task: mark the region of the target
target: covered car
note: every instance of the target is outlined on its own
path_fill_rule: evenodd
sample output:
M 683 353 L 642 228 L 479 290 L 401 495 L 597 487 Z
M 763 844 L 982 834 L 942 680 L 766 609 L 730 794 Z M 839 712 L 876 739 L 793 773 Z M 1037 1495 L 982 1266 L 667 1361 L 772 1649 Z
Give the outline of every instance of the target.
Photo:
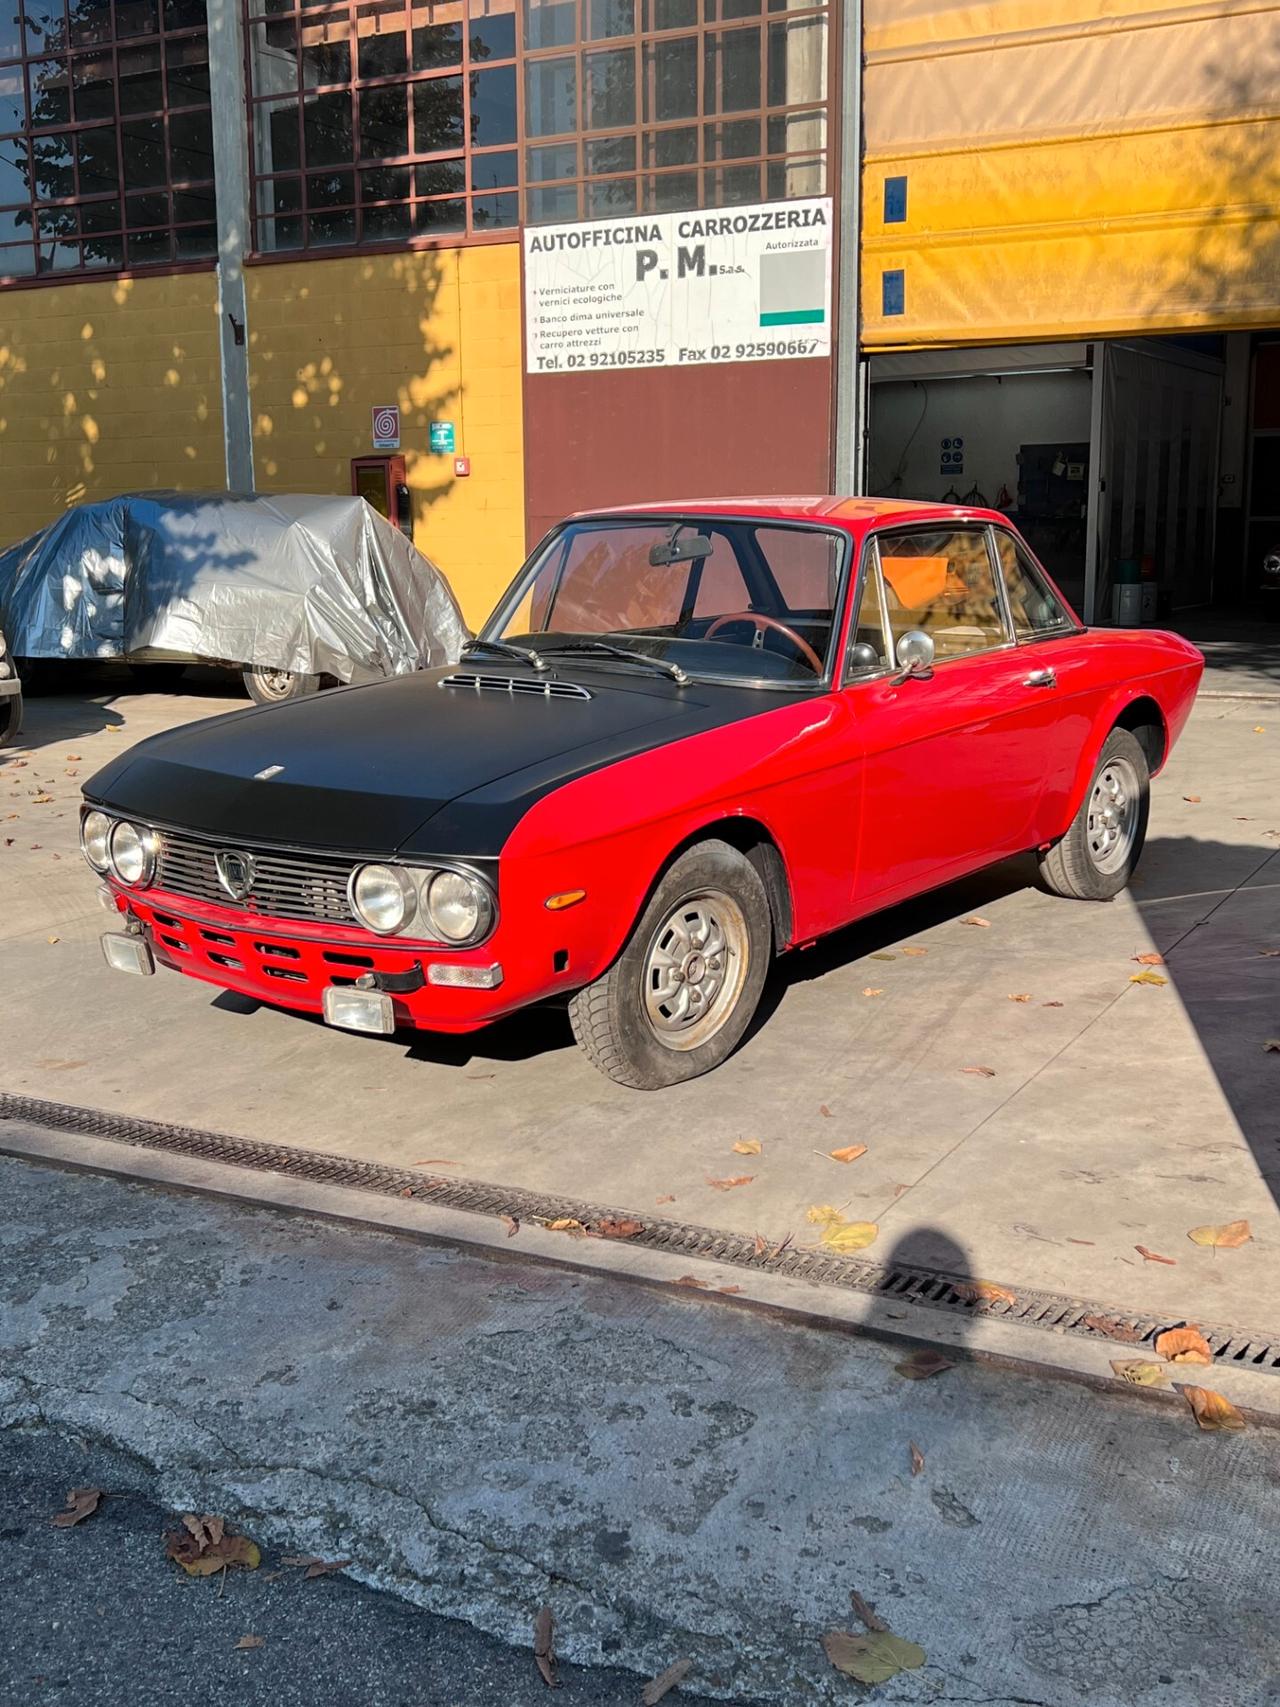
M 58 661 L 115 659 L 180 667 L 198 661 L 241 668 L 251 693 L 260 700 L 291 699 L 329 682 L 351 684 L 387 678 L 454 661 L 469 634 L 444 575 L 362 498 L 347 496 L 157 492 L 127 495 L 70 509 L 47 528 L 0 554 L 0 622 L 13 654 L 26 666 Z

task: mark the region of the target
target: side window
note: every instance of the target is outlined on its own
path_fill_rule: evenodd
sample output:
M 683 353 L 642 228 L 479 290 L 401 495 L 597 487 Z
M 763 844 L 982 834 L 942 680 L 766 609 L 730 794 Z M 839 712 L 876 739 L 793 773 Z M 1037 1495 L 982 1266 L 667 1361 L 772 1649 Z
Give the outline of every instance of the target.
M 985 534 L 982 528 L 907 531 L 880 535 L 878 543 L 889 626 L 895 644 L 907 630 L 923 630 L 933 641 L 938 661 L 985 651 L 1005 644 L 1008 639 Z
M 865 569 L 854 624 L 850 632 L 849 649 L 846 665 L 846 679 L 854 679 L 863 674 L 887 668 L 891 661 L 887 654 L 885 614 L 880 574 L 874 551 L 869 549 L 865 557 Z
M 1058 633 L 1074 631 L 1076 625 L 1071 615 L 1045 578 L 1038 565 L 1014 537 L 999 528 L 994 533 L 1015 634 L 1020 639 L 1030 639 Z

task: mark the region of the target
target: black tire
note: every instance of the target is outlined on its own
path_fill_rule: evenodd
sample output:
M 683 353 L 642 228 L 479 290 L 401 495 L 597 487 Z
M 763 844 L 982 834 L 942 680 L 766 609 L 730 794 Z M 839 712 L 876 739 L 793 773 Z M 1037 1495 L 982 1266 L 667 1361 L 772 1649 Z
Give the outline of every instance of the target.
M 161 693 L 176 692 L 186 673 L 187 667 L 184 663 L 168 662 L 152 663 L 129 663 L 128 668 L 140 690 Z
M 1039 857 L 1040 878 L 1046 890 L 1066 898 L 1096 901 L 1110 900 L 1127 886 L 1142 854 L 1149 814 L 1149 771 L 1145 753 L 1136 738 L 1127 730 L 1116 728 L 1107 736 L 1081 806 L 1065 835 Z M 1123 848 L 1117 843 L 1108 851 L 1101 845 L 1109 828 L 1104 814 L 1117 809 L 1109 798 L 1108 778 L 1119 778 L 1125 803 Z
M 569 1015 L 576 1040 L 597 1069 L 616 1082 L 640 1090 L 660 1089 L 698 1076 L 722 1064 L 740 1042 L 759 1004 L 773 951 L 773 922 L 767 892 L 758 871 L 745 856 L 721 840 L 706 840 L 682 853 L 663 875 L 619 956 L 600 978 L 571 997 Z M 719 927 L 727 951 L 721 956 L 699 957 L 696 931 L 682 939 L 692 943 L 668 1006 L 674 1011 L 683 995 L 686 1005 L 696 1007 L 699 990 L 703 991 L 703 1017 L 690 1020 L 651 1018 L 649 998 L 661 1008 L 658 988 L 647 981 L 662 975 L 651 960 L 662 939 L 675 943 L 685 925 L 672 919 L 684 909 L 684 920 L 708 920 Z M 704 1042 L 694 1042 L 700 1028 L 706 1033 Z M 718 983 L 715 978 L 717 963 L 724 967 Z M 716 989 L 706 1006 L 705 991 Z
M 23 696 L 20 692 L 10 694 L 0 695 L 0 748 L 4 748 L 16 741 L 22 726 L 23 716 Z
M 319 675 L 307 675 L 255 666 L 243 670 L 242 679 L 249 696 L 259 705 L 275 705 L 310 696 L 320 691 L 321 679 Z

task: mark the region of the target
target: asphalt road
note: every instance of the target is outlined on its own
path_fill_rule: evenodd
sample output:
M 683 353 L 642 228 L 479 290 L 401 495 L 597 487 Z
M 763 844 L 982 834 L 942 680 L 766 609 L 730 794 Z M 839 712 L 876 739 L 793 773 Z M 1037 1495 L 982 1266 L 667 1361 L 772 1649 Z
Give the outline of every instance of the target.
M 336 1574 L 306 1581 L 300 1568 L 280 1565 L 280 1550 L 265 1549 L 259 1570 L 229 1572 L 225 1579 L 188 1579 L 164 1555 L 163 1536 L 178 1520 L 129 1488 L 127 1461 L 49 1429 L 4 1431 L 0 1440 L 0 1706 L 167 1707 L 182 1701 L 224 1707 L 489 1707 L 538 1702 L 546 1692 L 531 1655 Z M 633 1674 L 562 1665 L 556 1702 L 564 1707 L 606 1707 L 638 1701 L 642 1682 Z M 111 1490 L 95 1514 L 71 1530 L 50 1526 L 69 1489 L 81 1485 Z M 242 1652 L 236 1645 L 245 1635 L 263 1638 L 262 1645 Z M 698 1698 L 682 1693 L 668 1699 L 687 1704 Z

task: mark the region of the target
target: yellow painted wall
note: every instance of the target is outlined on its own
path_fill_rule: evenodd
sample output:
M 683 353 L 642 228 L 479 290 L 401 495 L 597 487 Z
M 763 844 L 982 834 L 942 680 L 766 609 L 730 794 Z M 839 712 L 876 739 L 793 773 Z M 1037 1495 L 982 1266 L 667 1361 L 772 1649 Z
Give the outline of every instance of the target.
M 414 501 L 416 543 L 448 576 L 472 626 L 485 618 L 524 557 L 520 248 L 515 242 L 375 256 L 261 265 L 248 269 L 251 396 L 255 438 L 255 477 L 259 491 L 350 491 L 350 458 L 372 453 L 371 410 L 398 402 L 402 416 L 402 447 Z M 427 444 L 433 419 L 455 423 L 457 453 L 471 457 L 471 476 L 454 478 L 452 455 L 431 455 Z
M 1280 2 L 1268 0 L 867 0 L 863 286 L 865 341 L 874 348 L 997 342 L 1190 328 L 1225 330 L 1280 324 Z M 907 219 L 884 223 L 884 183 L 889 176 L 907 178 Z M 905 313 L 882 312 L 884 271 L 902 271 Z
M 0 292 L 0 548 L 46 525 L 71 504 L 140 489 L 223 487 L 224 468 L 214 275 L 203 273 L 160 277 L 134 277 Z

